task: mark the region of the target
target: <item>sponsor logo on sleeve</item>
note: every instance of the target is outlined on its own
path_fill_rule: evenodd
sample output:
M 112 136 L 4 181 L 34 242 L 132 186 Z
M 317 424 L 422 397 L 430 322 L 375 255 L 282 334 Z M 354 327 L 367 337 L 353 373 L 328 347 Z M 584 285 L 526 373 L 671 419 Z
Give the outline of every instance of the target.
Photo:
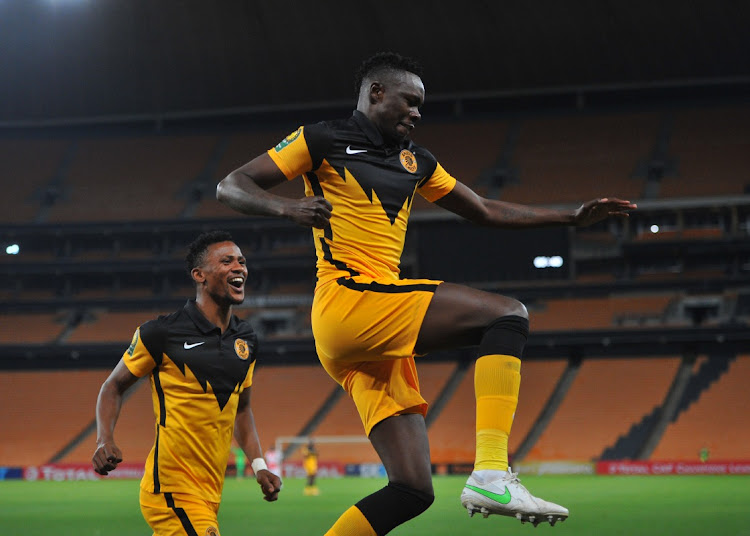
M 302 131 L 302 127 L 297 129 L 297 130 L 290 134 L 283 140 L 275 146 L 275 152 L 279 152 L 287 146 L 298 138 Z

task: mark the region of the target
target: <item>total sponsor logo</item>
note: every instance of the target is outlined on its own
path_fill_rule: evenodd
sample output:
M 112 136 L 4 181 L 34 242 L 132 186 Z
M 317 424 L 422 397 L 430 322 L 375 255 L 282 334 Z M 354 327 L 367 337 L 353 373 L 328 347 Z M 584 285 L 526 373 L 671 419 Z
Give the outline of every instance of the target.
M 50 464 L 39 466 L 29 466 L 24 469 L 23 476 L 24 480 L 31 481 L 68 481 L 99 480 L 103 477 L 96 473 L 91 466 L 80 464 Z M 120 464 L 116 471 L 110 472 L 107 478 L 126 479 L 138 479 L 142 477 L 144 469 L 142 465 L 126 465 Z

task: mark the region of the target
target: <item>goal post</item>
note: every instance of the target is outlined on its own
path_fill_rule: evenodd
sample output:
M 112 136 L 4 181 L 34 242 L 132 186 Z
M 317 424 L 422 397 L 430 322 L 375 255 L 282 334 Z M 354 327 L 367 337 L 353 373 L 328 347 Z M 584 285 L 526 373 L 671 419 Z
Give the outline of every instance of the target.
M 280 466 L 284 477 L 305 477 L 301 459 L 297 451 L 312 441 L 319 455 L 318 476 L 325 477 L 358 476 L 384 476 L 384 470 L 367 436 L 361 435 L 305 435 L 303 436 L 278 436 L 275 441 L 275 449 L 280 455 Z
M 312 440 L 316 445 L 337 443 L 342 444 L 369 443 L 369 438 L 363 435 L 359 436 L 355 435 L 334 435 L 330 436 L 280 436 L 276 438 L 275 445 L 278 452 L 282 453 L 281 460 L 282 462 L 293 454 L 299 447 L 307 444 Z

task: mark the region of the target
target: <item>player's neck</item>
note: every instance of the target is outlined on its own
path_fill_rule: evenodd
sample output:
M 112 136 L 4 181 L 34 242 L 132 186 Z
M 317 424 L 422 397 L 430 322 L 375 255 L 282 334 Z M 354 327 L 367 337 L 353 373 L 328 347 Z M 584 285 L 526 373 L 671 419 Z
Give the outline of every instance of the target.
M 199 294 L 196 298 L 196 304 L 198 308 L 208 321 L 219 327 L 223 334 L 228 327 L 231 319 L 232 311 L 232 304 L 219 304 L 208 296 L 204 294 Z

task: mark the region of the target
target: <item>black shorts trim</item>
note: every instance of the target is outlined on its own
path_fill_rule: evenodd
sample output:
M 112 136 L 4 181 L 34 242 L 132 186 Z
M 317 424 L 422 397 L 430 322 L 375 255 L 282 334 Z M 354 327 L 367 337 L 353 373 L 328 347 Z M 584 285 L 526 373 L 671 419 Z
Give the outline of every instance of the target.
M 349 289 L 362 292 L 367 291 L 382 293 L 389 293 L 393 294 L 420 291 L 434 292 L 439 284 L 429 284 L 425 283 L 401 285 L 385 284 L 376 282 L 366 283 L 359 283 L 349 278 L 342 277 L 337 280 L 338 285 L 344 286 Z

